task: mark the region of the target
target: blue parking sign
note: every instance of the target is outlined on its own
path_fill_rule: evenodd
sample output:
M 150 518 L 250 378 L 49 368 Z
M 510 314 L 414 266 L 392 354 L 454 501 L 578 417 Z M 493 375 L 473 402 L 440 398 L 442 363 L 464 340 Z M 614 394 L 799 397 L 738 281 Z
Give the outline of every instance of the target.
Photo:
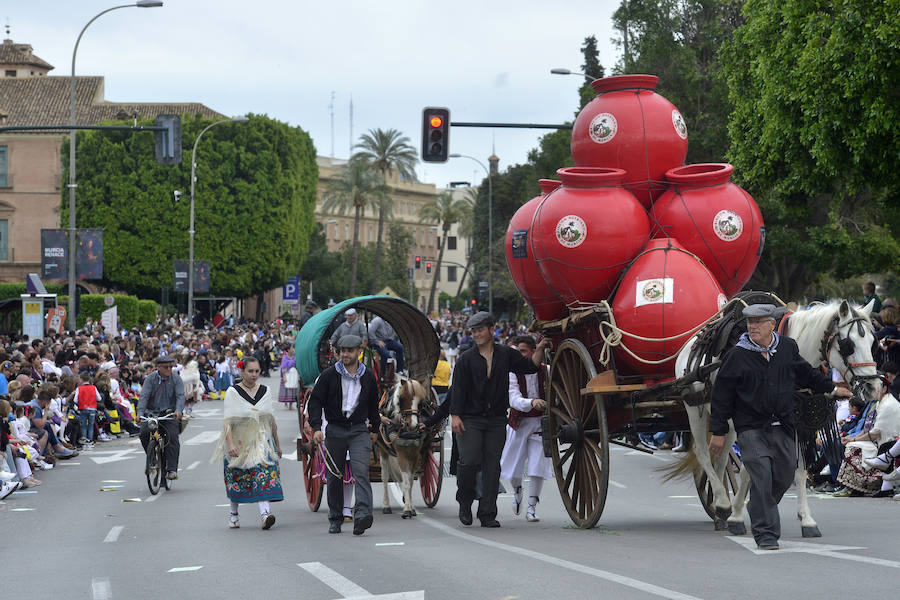
M 287 282 L 283 287 L 283 300 L 288 300 L 299 301 L 299 276 L 293 276 L 288 278 Z

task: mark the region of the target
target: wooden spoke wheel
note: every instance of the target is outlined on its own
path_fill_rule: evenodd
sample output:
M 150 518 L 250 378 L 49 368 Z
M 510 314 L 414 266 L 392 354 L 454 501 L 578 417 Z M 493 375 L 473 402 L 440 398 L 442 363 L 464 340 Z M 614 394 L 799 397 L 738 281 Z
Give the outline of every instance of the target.
M 421 459 L 422 470 L 419 476 L 420 487 L 423 499 L 427 507 L 432 508 L 437 504 L 440 494 L 443 478 L 444 454 L 444 422 L 442 422 L 437 430 L 437 434 L 428 438 L 423 447 Z M 437 395 L 433 387 L 430 388 L 433 402 L 431 412 L 437 408 L 438 404 Z
M 300 436 L 297 443 L 297 453 L 301 460 L 303 481 L 309 507 L 314 512 L 318 511 L 321 504 L 325 482 L 325 472 L 320 453 L 312 442 L 312 431 L 308 423 L 305 409 L 308 395 L 304 395 L 301 399 L 301 405 L 298 411 L 300 423 Z
M 729 499 L 733 498 L 740 485 L 739 473 L 742 465 L 740 459 L 732 447 L 729 452 L 729 457 L 722 478 L 722 482 L 728 495 Z M 707 514 L 711 519 L 715 520 L 715 511 L 713 491 L 708 478 L 704 470 L 694 474 L 694 481 L 701 504 Z
M 558 487 L 566 509 L 573 522 L 581 528 L 591 528 L 598 522 L 606 501 L 609 476 L 609 446 L 606 416 L 602 396 L 597 395 L 581 396 L 581 390 L 597 373 L 590 355 L 585 346 L 578 340 L 567 339 L 560 344 L 553 357 L 550 374 L 548 412 L 544 421 L 549 426 L 544 434 L 549 440 L 552 463 Z

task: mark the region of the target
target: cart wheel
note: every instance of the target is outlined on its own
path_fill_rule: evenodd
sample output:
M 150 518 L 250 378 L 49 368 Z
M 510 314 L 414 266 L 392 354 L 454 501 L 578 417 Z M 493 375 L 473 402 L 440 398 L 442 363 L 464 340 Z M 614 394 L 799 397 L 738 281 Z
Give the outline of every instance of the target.
M 422 458 L 422 471 L 419 477 L 420 487 L 423 499 L 427 507 L 432 508 L 437 504 L 439 498 L 443 480 L 444 452 L 443 430 L 444 422 L 440 424 L 439 434 L 430 439 L 423 449 Z M 433 402 L 432 406 L 435 410 L 438 405 L 437 395 L 433 387 L 430 388 Z
M 590 354 L 579 340 L 567 339 L 560 344 L 553 357 L 550 374 L 550 390 L 548 406 L 548 430 L 543 433 L 549 440 L 554 474 L 566 509 L 573 522 L 580 528 L 591 528 L 598 522 L 606 501 L 609 476 L 609 444 L 604 402 L 601 395 L 581 396 L 581 389 L 597 374 Z
M 307 423 L 307 417 L 305 409 L 308 396 L 304 395 L 299 412 L 300 428 L 300 439 L 298 445 L 298 454 L 301 458 L 302 464 L 302 475 L 309 507 L 314 512 L 318 511 L 321 503 L 323 493 L 325 470 L 321 460 L 321 453 L 311 445 L 312 438 L 310 429 Z M 311 454 L 305 449 L 313 449 Z
M 722 478 L 722 482 L 730 499 L 734 497 L 735 492 L 738 490 L 740 483 L 738 476 L 742 465 L 740 459 L 732 447 L 729 453 L 729 458 Z M 707 476 L 704 470 L 694 474 L 694 481 L 701 504 L 709 517 L 715 521 L 715 512 L 713 492 Z

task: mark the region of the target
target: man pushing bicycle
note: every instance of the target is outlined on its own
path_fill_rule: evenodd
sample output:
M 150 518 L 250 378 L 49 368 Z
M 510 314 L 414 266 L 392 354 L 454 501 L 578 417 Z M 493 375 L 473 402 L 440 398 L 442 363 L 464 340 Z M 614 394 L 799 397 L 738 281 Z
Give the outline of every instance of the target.
M 142 388 L 137 411 L 139 418 L 152 414 L 161 415 L 169 411 L 174 411 L 175 420 L 161 420 L 158 425 L 164 430 L 167 439 L 164 448 L 164 465 L 167 479 L 172 480 L 177 479 L 179 453 L 180 449 L 179 438 L 183 409 L 185 402 L 184 385 L 179 375 L 173 372 L 174 358 L 170 356 L 159 356 L 155 362 L 158 369 L 146 378 Z M 143 420 L 140 424 L 140 439 L 146 454 L 151 434 L 149 427 Z

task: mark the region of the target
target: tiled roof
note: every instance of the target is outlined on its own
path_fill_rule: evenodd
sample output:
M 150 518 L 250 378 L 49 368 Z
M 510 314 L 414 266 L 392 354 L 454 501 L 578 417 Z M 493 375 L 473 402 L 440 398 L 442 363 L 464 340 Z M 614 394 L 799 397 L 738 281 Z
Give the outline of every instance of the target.
M 52 125 L 69 123 L 69 77 L 34 77 L 17 79 L 0 79 L 0 112 L 8 117 L 3 125 L 9 126 L 24 125 Z M 104 101 L 104 78 L 97 76 L 76 76 L 76 123 L 81 125 L 98 123 L 103 120 L 114 120 L 120 112 L 126 113 L 129 119 L 136 110 L 139 118 L 152 118 L 159 114 L 172 114 L 191 115 L 199 113 L 203 118 L 227 118 L 200 103 L 117 103 Z
M 6 39 L 0 46 L 0 65 L 26 65 L 38 67 L 42 69 L 51 70 L 55 68 L 45 61 L 32 54 L 32 46 L 28 44 L 16 44 L 10 39 Z

